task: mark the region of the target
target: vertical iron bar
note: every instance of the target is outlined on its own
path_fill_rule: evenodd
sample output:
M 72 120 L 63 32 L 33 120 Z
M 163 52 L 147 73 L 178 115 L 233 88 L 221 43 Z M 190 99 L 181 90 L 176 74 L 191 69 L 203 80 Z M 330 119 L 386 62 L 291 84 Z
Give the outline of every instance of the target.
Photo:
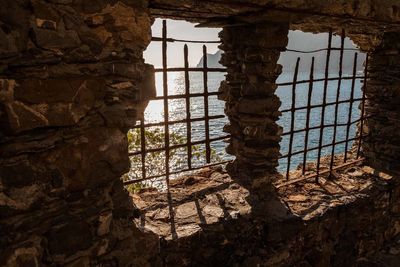
M 289 143 L 288 160 L 287 166 L 286 179 L 289 180 L 290 171 L 291 161 L 293 146 L 294 133 L 295 123 L 295 117 L 296 97 L 296 89 L 298 73 L 299 68 L 300 58 L 297 58 L 297 59 L 294 76 L 293 78 L 292 95 L 291 116 L 291 126 Z
M 330 59 L 331 53 L 332 33 L 332 29 L 330 29 L 329 34 L 328 46 L 326 62 L 325 71 L 324 91 L 323 92 L 323 103 L 321 117 L 320 132 L 320 136 L 318 150 L 317 167 L 317 171 L 316 182 L 319 182 L 319 177 L 321 160 L 321 156 L 323 140 L 325 124 L 325 116 L 326 104 L 327 100 L 326 99 L 328 86 L 329 70 Z
M 311 105 L 313 89 L 314 77 L 314 69 L 315 59 L 316 58 L 312 57 L 312 60 L 310 72 L 310 78 L 308 94 L 307 108 L 306 123 L 305 141 L 304 145 L 304 149 L 303 166 L 302 173 L 304 176 L 306 169 L 307 158 L 308 148 L 309 134 L 311 109 Z
M 211 163 L 211 149 L 210 140 L 209 111 L 209 102 L 208 81 L 208 74 L 207 70 L 208 66 L 207 49 L 206 45 L 203 45 L 203 76 L 204 96 L 204 106 L 205 124 L 206 144 L 206 161 L 207 163 Z
M 365 104 L 367 85 L 367 73 L 369 56 L 367 53 L 366 57 L 364 73 L 364 80 L 363 91 L 361 109 L 361 115 L 360 130 L 359 135 L 360 133 L 359 140 L 357 151 L 357 159 L 359 158 L 361 149 L 361 145 L 363 137 L 363 131 L 365 116 Z
M 167 184 L 168 190 L 169 188 L 169 172 L 170 174 L 169 162 L 170 158 L 169 157 L 169 150 L 170 146 L 169 137 L 169 127 L 168 120 L 169 122 L 168 93 L 168 85 L 167 62 L 167 27 L 166 20 L 163 20 L 162 37 L 162 54 L 163 60 L 162 58 L 163 70 L 163 89 L 164 111 L 164 118 L 165 140 L 164 138 L 165 144 L 165 165 L 166 173 L 165 171 Z
M 169 209 L 169 213 L 171 226 L 171 233 L 173 238 L 176 240 L 177 236 L 174 218 L 174 212 L 172 202 L 172 196 L 170 190 L 170 165 L 169 167 L 170 159 L 170 144 L 169 137 L 170 139 L 169 127 L 168 120 L 169 122 L 168 94 L 168 90 L 167 57 L 167 25 L 166 20 L 163 20 L 162 37 L 162 54 L 163 60 L 162 58 L 163 70 L 163 89 L 164 111 L 164 118 L 165 140 L 164 138 L 165 144 L 165 167 L 166 171 L 165 173 L 167 189 L 167 197 Z
M 186 112 L 187 126 L 186 124 L 187 132 L 187 146 L 188 152 L 187 157 L 188 169 L 192 169 L 192 142 L 191 127 L 190 100 L 190 85 L 189 72 L 188 51 L 188 47 L 186 43 L 184 46 L 184 54 L 185 82 L 185 92 L 186 108 Z
M 336 95 L 335 110 L 334 121 L 334 125 L 332 143 L 331 159 L 330 164 L 330 173 L 331 173 L 333 169 L 335 152 L 336 144 L 336 140 L 337 128 L 338 118 L 339 104 L 341 87 L 343 71 L 342 72 L 343 64 L 344 47 L 345 35 L 345 31 L 344 29 L 342 30 L 341 41 L 340 53 L 339 68 L 339 77 Z
M 146 166 L 145 162 L 146 156 L 146 140 L 144 123 L 144 119 L 142 119 L 140 120 L 141 126 L 140 125 L 141 139 L 141 153 L 142 171 L 142 179 L 146 179 Z
M 350 129 L 352 117 L 352 112 L 354 100 L 354 96 L 356 77 L 357 71 L 358 53 L 355 53 L 354 59 L 353 70 L 352 79 L 351 92 L 349 110 L 348 119 L 347 123 L 345 149 L 345 153 L 344 160 L 345 164 L 347 162 L 347 158 L 349 141 Z

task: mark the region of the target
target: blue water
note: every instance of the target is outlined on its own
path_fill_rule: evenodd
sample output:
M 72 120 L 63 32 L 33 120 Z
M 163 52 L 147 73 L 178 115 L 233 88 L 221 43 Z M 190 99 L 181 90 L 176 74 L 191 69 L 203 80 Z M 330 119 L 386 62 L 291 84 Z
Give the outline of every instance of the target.
M 183 94 L 185 90 L 185 84 L 184 73 L 169 73 L 168 80 L 169 94 Z M 163 101 L 151 101 L 145 115 L 146 122 L 163 122 Z M 186 118 L 185 105 L 185 99 L 169 100 L 169 110 L 170 120 L 180 120 Z M 281 110 L 291 108 L 292 98 L 292 86 L 280 86 L 276 92 L 282 102 Z M 204 118 L 204 97 L 191 98 L 190 107 L 191 118 Z M 202 73 L 191 72 L 190 77 L 190 93 L 204 93 L 203 78 Z M 296 89 L 296 107 L 307 106 L 307 101 L 309 84 L 299 84 Z M 227 135 L 223 131 L 223 126 L 228 122 L 227 118 L 210 121 L 210 138 Z M 209 115 L 224 115 L 224 102 L 218 100 L 216 96 L 209 96 Z M 192 122 L 192 141 L 200 141 L 205 139 L 205 122 Z M 220 84 L 224 77 L 224 73 L 209 73 L 208 80 L 209 92 L 217 92 Z M 322 104 L 323 97 L 324 82 L 315 82 L 313 91 L 312 100 L 313 105 Z M 219 141 L 212 143 L 212 147 L 221 158 L 229 160 L 234 158 L 225 152 L 226 143 Z M 347 123 L 349 112 L 349 102 L 338 105 L 338 123 Z M 306 110 L 302 110 L 295 113 L 295 130 L 304 129 L 306 124 Z M 293 152 L 304 150 L 305 132 L 294 134 Z M 327 102 L 335 102 L 338 83 L 337 81 L 329 81 L 327 89 Z M 351 89 L 351 80 L 343 80 L 340 92 L 340 100 L 350 99 Z M 322 108 L 316 108 L 311 111 L 310 125 L 311 127 L 320 125 Z M 291 113 L 287 112 L 283 114 L 278 122 L 286 133 L 290 129 Z M 320 133 L 318 129 L 309 131 L 309 148 L 316 147 L 319 142 Z M 186 137 L 186 123 L 171 125 L 170 131 Z M 326 107 L 325 124 L 333 124 L 335 105 Z M 333 127 L 329 127 L 324 130 L 323 144 L 328 144 L 332 142 L 333 134 Z M 337 142 L 345 140 L 346 132 L 346 126 L 339 126 L 337 130 Z M 281 143 L 281 154 L 287 154 L 289 145 L 289 136 L 285 136 Z M 359 102 L 353 104 L 352 121 L 360 119 Z M 296 168 L 303 160 L 303 154 L 292 157 L 291 169 Z M 291 72 L 279 76 L 278 83 L 292 81 L 294 76 Z M 162 76 L 159 72 L 156 76 L 157 86 L 157 94 L 162 97 Z M 361 81 L 357 79 L 355 89 L 355 98 L 361 98 Z M 317 159 L 317 150 L 308 153 L 308 162 Z M 284 171 L 287 166 L 287 160 L 283 158 L 280 162 L 279 170 Z M 205 159 L 198 159 L 193 163 L 195 167 L 206 164 Z M 336 146 L 336 153 L 343 153 L 345 144 Z M 356 132 L 355 123 L 350 129 L 350 138 L 355 136 Z M 298 80 L 308 80 L 308 74 L 299 74 Z M 322 150 L 323 155 L 331 154 L 331 146 Z M 317 78 L 323 78 L 323 73 L 316 73 Z M 200 145 L 198 149 L 205 150 L 204 145 Z M 187 156 L 181 150 L 182 157 Z M 186 166 L 174 166 L 178 169 Z M 159 127 L 162 132 L 163 127 Z

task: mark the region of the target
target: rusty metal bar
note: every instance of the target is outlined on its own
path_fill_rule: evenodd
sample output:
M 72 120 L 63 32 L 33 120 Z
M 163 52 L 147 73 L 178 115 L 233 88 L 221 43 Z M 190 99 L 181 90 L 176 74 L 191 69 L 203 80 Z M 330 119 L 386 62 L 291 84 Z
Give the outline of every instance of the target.
M 332 143 L 335 144 L 336 143 L 336 139 L 338 123 L 338 119 L 339 105 L 340 95 L 342 80 L 343 70 L 342 72 L 343 66 L 344 45 L 345 39 L 345 31 L 343 28 L 341 38 L 341 46 L 339 64 L 339 77 L 337 89 L 336 94 L 336 102 L 334 114 L 334 127 L 333 132 Z M 330 168 L 331 172 L 333 170 L 334 158 L 336 146 L 334 145 L 332 146 L 331 155 Z
M 350 131 L 350 126 L 351 126 L 350 122 L 352 118 L 353 101 L 350 101 L 349 109 L 348 122 L 347 120 L 348 123 L 346 131 L 346 138 L 345 149 L 344 162 L 347 162 L 347 158 L 349 141 L 346 141 L 349 139 Z M 354 57 L 353 70 L 353 76 L 351 88 L 351 93 L 350 100 L 354 100 L 355 86 L 356 79 L 354 78 L 357 72 L 357 67 L 358 53 L 355 53 Z
M 189 40 L 170 38 L 166 38 L 167 42 L 178 42 L 189 43 L 206 44 L 204 43 L 213 44 L 218 44 L 222 42 L 219 40 Z M 327 48 L 324 48 L 312 50 L 299 50 L 288 48 L 284 51 L 290 52 L 307 54 L 311 53 L 315 53 L 322 52 L 327 50 Z M 161 37 L 152 37 L 151 41 L 160 42 L 162 42 L 163 38 Z M 348 51 L 358 51 L 358 49 L 354 48 L 346 48 L 343 50 Z M 341 48 L 333 47 L 331 49 L 332 51 L 337 50 L 337 51 L 341 50 Z
M 181 72 L 185 71 L 185 68 L 176 67 L 174 68 L 166 68 L 166 71 L 169 72 Z M 225 72 L 228 70 L 225 68 L 207 68 L 207 71 L 210 72 Z M 187 69 L 191 72 L 202 72 L 203 70 L 203 68 L 202 68 L 191 67 Z M 164 70 L 165 69 L 156 68 L 155 70 L 156 74 L 158 72 L 163 72 Z
M 210 138 L 210 143 L 224 140 L 231 137 L 230 135 L 227 135 L 218 137 L 212 138 Z M 144 152 L 146 153 L 151 153 L 165 151 L 166 149 L 166 147 L 160 147 L 162 148 L 158 148 L 148 149 Z M 185 144 L 180 144 L 169 146 L 169 150 L 172 150 L 180 148 L 186 147 L 190 144 L 186 143 L 183 143 Z M 205 144 L 206 142 L 206 140 L 199 140 L 201 141 L 196 141 L 191 143 L 192 147 L 194 145 L 198 145 Z M 133 156 L 140 155 L 141 153 L 141 151 L 135 151 L 137 152 L 133 152 L 129 153 L 129 156 Z
M 349 103 L 350 101 L 355 102 L 364 100 L 361 98 L 356 98 L 352 100 L 350 100 L 350 99 L 338 101 L 339 102 L 331 102 L 324 104 L 319 104 L 307 106 L 297 107 L 293 110 L 297 111 L 302 110 L 306 110 L 310 107 L 312 109 L 320 107 L 326 107 L 338 104 Z M 292 111 L 291 107 L 290 109 L 282 110 L 281 109 L 281 113 L 291 112 Z
M 305 54 L 316 53 L 325 51 L 329 50 L 326 48 L 319 49 L 313 50 L 306 50 L 308 51 L 302 50 L 298 50 L 290 49 L 291 48 L 284 50 L 288 52 L 301 53 Z M 358 51 L 358 49 L 354 48 L 345 48 L 342 50 L 349 51 Z M 331 47 L 330 51 L 340 51 L 343 49 L 341 48 Z
M 320 126 L 314 126 L 309 128 L 308 130 L 315 130 L 323 128 L 321 127 L 327 128 L 331 128 L 336 126 L 340 127 L 341 126 L 348 126 L 348 123 L 339 123 L 335 124 L 325 124 L 324 126 L 318 125 Z M 298 133 L 307 131 L 307 128 L 305 128 L 301 129 L 292 131 L 285 132 L 281 135 L 284 136 L 290 135 L 293 133 Z M 361 121 L 361 117 L 360 119 L 357 119 L 351 122 L 350 121 L 350 125 L 352 125 Z M 369 116 L 365 118 L 369 118 L 372 116 Z
M 292 106 L 291 104 L 292 109 L 291 118 L 291 132 L 289 140 L 289 150 L 288 154 L 289 154 L 287 165 L 286 179 L 289 180 L 291 161 L 291 157 L 293 146 L 294 133 L 295 121 L 295 116 L 296 114 L 294 110 L 296 106 L 296 83 L 298 75 L 299 68 L 300 58 L 297 58 L 294 75 L 293 77 L 292 96 Z
M 279 188 L 290 185 L 295 184 L 299 182 L 311 179 L 316 177 L 319 175 L 330 173 L 331 171 L 330 169 L 322 171 L 318 174 L 316 173 L 303 177 L 296 179 L 277 185 L 275 186 L 278 188 Z M 360 158 L 350 162 L 344 163 L 333 168 L 333 170 L 337 170 L 356 164 L 365 160 L 364 158 Z
M 165 125 L 164 124 L 165 135 L 165 161 L 166 177 L 167 187 L 169 190 L 169 171 L 170 173 L 169 162 L 170 158 L 169 155 L 170 139 L 169 141 L 170 136 L 169 131 L 169 126 L 168 122 L 169 118 L 168 98 L 166 97 L 168 94 L 168 78 L 167 65 L 168 67 L 167 58 L 167 25 L 166 20 L 163 20 L 162 34 L 163 38 L 162 45 L 162 54 L 163 76 L 163 93 L 164 99 L 163 97 L 164 103 L 164 119 Z
M 192 149 L 191 142 L 192 144 L 191 125 L 190 103 L 190 81 L 188 67 L 189 69 L 188 54 L 188 47 L 186 43 L 184 46 L 184 52 L 185 80 L 185 94 L 186 112 L 186 116 L 187 124 L 186 122 L 187 144 L 188 144 L 187 149 L 187 156 L 188 156 L 187 160 L 188 168 L 190 169 L 192 165 Z
M 147 128 L 160 126 L 164 126 L 164 122 L 158 122 L 156 123 L 150 123 L 143 125 Z M 183 119 L 181 120 L 172 121 L 166 122 L 170 125 L 172 125 L 182 123 L 186 123 L 187 121 L 187 119 Z M 225 115 L 217 115 L 213 116 L 209 116 L 208 120 L 215 120 L 225 118 Z M 196 122 L 205 121 L 206 119 L 205 117 L 202 117 L 198 118 L 191 118 L 190 121 L 192 122 Z M 139 125 L 135 126 L 134 125 L 133 129 L 138 128 L 141 126 Z
M 218 44 L 222 42 L 220 41 L 204 41 L 198 40 L 200 41 L 192 40 L 186 40 L 170 38 L 167 38 L 166 41 L 169 42 L 175 42 L 192 43 L 198 43 L 202 44 L 207 43 L 213 44 L 211 43 Z M 163 38 L 161 37 L 152 37 L 152 41 L 163 41 Z
M 339 77 L 329 77 L 331 78 L 326 78 L 314 79 L 314 83 L 320 82 L 333 81 L 338 81 L 339 79 Z M 288 86 L 292 85 L 292 82 L 286 82 L 282 83 L 275 83 L 279 86 Z M 308 80 L 301 80 L 296 83 L 298 84 L 302 84 L 311 82 Z M 350 80 L 354 78 L 352 77 L 343 77 L 340 79 L 345 80 Z M 364 79 L 364 76 L 356 76 L 357 79 Z
M 175 95 L 169 95 L 166 97 L 170 100 L 175 99 L 182 99 L 186 97 L 186 95 L 184 94 L 177 94 Z M 188 95 L 191 97 L 203 97 L 204 95 L 204 93 L 192 93 Z M 221 95 L 221 92 L 211 92 L 210 91 L 209 96 L 216 96 Z M 157 96 L 159 97 L 152 98 L 151 100 L 161 100 L 165 99 L 161 96 Z
M 365 100 L 367 88 L 367 74 L 369 59 L 369 55 L 367 54 L 365 63 L 365 67 L 364 72 L 365 72 L 364 79 L 363 92 L 362 96 L 361 113 L 360 131 L 359 134 L 359 141 L 357 151 L 357 159 L 359 158 L 361 150 L 361 147 L 363 139 L 363 131 L 365 116 Z
M 169 216 L 171 227 L 171 234 L 175 240 L 176 235 L 177 237 L 174 217 L 174 213 L 172 197 L 170 190 L 170 165 L 169 167 L 170 159 L 170 143 L 169 139 L 170 137 L 169 130 L 169 126 L 168 122 L 169 118 L 168 98 L 166 97 L 168 94 L 168 79 L 167 64 L 168 66 L 167 59 L 167 25 L 166 20 L 163 20 L 162 37 L 163 35 L 162 46 L 162 53 L 163 61 L 162 59 L 163 69 L 163 85 L 164 107 L 164 121 L 166 122 L 164 127 L 165 131 L 165 175 L 167 190 L 167 195 L 169 210 Z
M 308 152 L 307 153 L 311 151 L 318 150 L 322 148 L 327 148 L 332 146 L 333 144 L 329 143 L 331 144 L 327 144 L 320 146 L 322 147 L 317 146 L 312 148 L 310 148 L 306 150 L 297 151 L 292 153 L 292 156 L 304 153 L 304 152 Z M 353 141 L 358 140 L 358 137 L 354 137 L 347 140 L 340 141 L 335 143 L 335 145 L 345 144 L 348 141 Z M 288 154 L 287 154 L 280 156 L 279 159 L 287 158 L 288 156 Z M 365 135 L 364 137 L 366 137 Z
M 209 163 L 211 162 L 211 154 L 210 135 L 210 127 L 209 106 L 209 102 L 208 81 L 208 75 L 207 71 L 208 63 L 207 52 L 207 48 L 204 44 L 203 47 L 203 77 L 204 99 L 204 110 L 205 124 L 206 146 L 206 162 Z
M 322 128 L 320 130 L 320 134 L 319 145 L 317 163 L 317 171 L 316 182 L 318 182 L 319 176 L 319 171 L 321 160 L 321 156 L 323 140 L 324 131 L 325 117 L 325 109 L 328 85 L 329 71 L 329 66 L 331 53 L 332 37 L 332 29 L 330 29 L 329 34 L 328 47 L 326 60 L 325 73 L 324 89 L 323 96 L 323 104 L 321 116 L 321 124 Z
M 305 151 L 308 149 L 308 145 L 310 128 L 310 123 L 311 105 L 313 89 L 314 69 L 315 59 L 316 58 L 312 57 L 312 60 L 310 72 L 310 81 L 309 85 L 308 92 L 307 109 L 306 120 L 305 137 L 304 150 Z M 307 159 L 307 152 L 304 153 L 303 160 L 303 162 L 302 173 L 305 174 L 305 171 Z
M 140 122 L 141 143 L 141 154 L 142 172 L 142 178 L 146 178 L 146 152 L 145 154 L 146 148 L 146 139 L 144 123 L 144 119 L 141 119 Z

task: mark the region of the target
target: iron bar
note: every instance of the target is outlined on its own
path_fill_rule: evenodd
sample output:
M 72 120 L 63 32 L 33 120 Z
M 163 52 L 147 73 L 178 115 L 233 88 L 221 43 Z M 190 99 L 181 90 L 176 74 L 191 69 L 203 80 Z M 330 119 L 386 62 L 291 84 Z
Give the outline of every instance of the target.
M 174 99 L 182 99 L 186 97 L 186 94 L 177 94 L 175 95 L 169 95 L 168 94 L 167 99 L 171 100 Z M 202 93 L 192 93 L 188 95 L 193 98 L 194 97 L 202 97 L 205 95 Z M 211 92 L 210 91 L 209 96 L 217 96 L 221 94 L 221 92 Z M 159 97 L 152 98 L 152 100 L 162 100 L 165 98 L 162 96 L 157 96 Z
M 208 65 L 207 51 L 207 47 L 203 44 L 203 77 L 204 99 L 204 110 L 205 124 L 206 146 L 206 162 L 209 163 L 211 162 L 211 154 L 210 135 L 210 129 L 209 106 L 209 102 L 208 81 L 208 75 L 207 71 Z
M 321 116 L 321 124 L 322 128 L 320 130 L 320 134 L 319 145 L 317 163 L 317 171 L 316 182 L 318 182 L 319 176 L 319 169 L 321 160 L 321 156 L 323 140 L 324 131 L 325 117 L 325 109 L 328 85 L 329 71 L 329 67 L 331 52 L 330 47 L 331 49 L 332 39 L 332 29 L 330 29 L 329 34 L 328 47 L 326 60 L 325 73 L 324 89 L 323 94 L 323 104 Z
M 168 67 L 167 58 L 167 25 L 166 20 L 163 20 L 162 35 L 163 40 L 162 43 L 162 54 L 163 76 L 163 83 L 164 117 L 164 122 L 168 122 L 169 118 L 168 98 L 166 97 L 168 94 L 168 78 L 167 65 Z M 165 123 L 164 127 L 165 133 L 165 139 L 164 137 L 165 145 L 165 163 L 166 175 L 167 187 L 169 191 L 169 159 L 170 161 L 169 154 L 169 145 L 170 147 L 169 140 L 170 136 L 169 135 L 169 124 Z
M 347 142 L 358 140 L 358 137 L 354 137 L 347 140 L 339 141 L 334 144 L 331 143 L 329 144 L 322 145 L 321 147 L 317 146 L 312 148 L 310 148 L 306 150 L 297 151 L 292 153 L 292 156 L 304 153 L 305 152 L 309 153 L 307 152 L 318 150 L 322 148 L 327 148 L 333 146 L 331 145 L 336 145 L 345 144 Z M 287 154 L 280 156 L 279 159 L 287 158 L 288 156 L 288 154 Z M 364 137 L 366 137 L 365 135 Z
M 170 38 L 166 38 L 166 41 L 169 42 L 176 42 L 191 43 L 195 43 L 202 44 L 206 43 L 213 44 L 218 44 L 222 42 L 218 40 L 214 41 L 210 40 L 211 41 L 199 40 L 188 40 L 178 39 Z M 161 37 L 152 37 L 152 41 L 160 42 L 164 39 Z
M 289 154 L 287 165 L 287 169 L 286 178 L 288 181 L 289 177 L 291 161 L 291 156 L 293 145 L 294 132 L 295 122 L 295 117 L 296 113 L 292 111 L 291 118 L 291 132 L 289 140 L 289 150 L 288 154 Z M 299 68 L 300 58 L 297 58 L 294 75 L 293 77 L 292 96 L 292 110 L 294 110 L 296 105 L 296 83 L 298 75 Z
M 141 119 L 140 122 L 141 143 L 141 154 L 142 172 L 142 177 L 145 178 L 146 178 L 146 163 L 145 165 L 146 159 L 146 152 L 145 154 L 146 148 L 146 139 L 144 123 L 144 119 Z
M 339 77 L 331 77 L 327 78 L 313 79 L 314 83 L 320 82 L 331 81 L 338 81 L 339 79 Z M 285 82 L 283 83 L 276 83 L 276 85 L 281 86 L 291 86 L 292 84 L 292 82 Z M 301 80 L 297 82 L 297 84 L 301 84 L 308 83 L 311 81 L 309 80 Z M 340 79 L 345 80 L 351 80 L 354 78 L 352 77 L 343 77 Z M 357 79 L 364 79 L 364 76 L 356 76 Z
M 355 80 L 356 82 L 355 76 L 357 71 L 357 67 L 358 53 L 355 53 L 354 57 L 353 70 L 353 77 L 352 81 L 351 90 L 350 100 L 352 100 L 354 99 L 355 87 Z M 349 138 L 350 132 L 350 122 L 352 118 L 353 101 L 350 101 L 348 119 L 348 123 L 346 131 L 346 140 L 350 139 Z M 347 161 L 348 148 L 349 142 L 346 142 L 345 147 L 345 148 L 344 162 L 348 162 Z
M 311 105 L 313 89 L 314 69 L 315 59 L 316 58 L 312 57 L 312 60 L 310 72 L 310 81 L 308 90 L 307 109 L 306 122 L 305 135 L 304 152 L 308 149 L 309 134 L 310 128 L 310 123 Z M 305 171 L 306 164 L 307 158 L 307 152 L 305 152 L 303 157 L 303 165 L 302 172 L 304 175 Z
M 186 43 L 184 46 L 184 52 L 185 80 L 185 94 L 186 112 L 186 116 L 187 124 L 186 122 L 187 144 L 188 144 L 187 149 L 188 155 L 187 160 L 188 168 L 190 169 L 192 165 L 192 148 L 191 144 L 192 142 L 191 127 L 190 96 L 190 83 L 189 74 L 188 67 L 189 69 L 188 54 L 188 47 Z
M 308 130 L 315 130 L 323 128 L 331 128 L 337 126 L 339 127 L 344 126 L 348 126 L 348 123 L 339 123 L 335 124 L 327 124 L 323 126 L 319 125 L 320 126 L 314 126 L 309 128 Z M 303 129 L 294 130 L 293 132 L 291 131 L 285 132 L 281 135 L 283 136 L 286 136 L 291 134 L 293 133 L 297 133 L 306 132 L 307 130 L 307 128 L 303 128 Z M 351 125 L 352 125 L 361 121 L 361 117 L 360 119 L 355 120 L 349 123 Z M 368 118 L 370 117 L 369 115 Z
M 170 38 L 166 38 L 167 42 L 176 42 L 189 43 L 206 44 L 204 43 L 213 44 L 218 44 L 222 42 L 219 40 L 189 40 Z M 327 48 L 324 48 L 312 50 L 298 50 L 294 49 L 288 48 L 284 51 L 298 53 L 303 53 L 305 54 L 322 52 L 327 50 Z M 152 37 L 151 41 L 158 42 L 162 42 L 163 38 L 161 37 Z M 346 48 L 343 50 L 348 51 L 358 51 L 358 49 L 354 48 Z M 333 51 L 337 51 L 341 50 L 341 48 L 333 47 L 330 49 Z
M 365 100 L 367 88 L 367 75 L 369 55 L 367 54 L 366 60 L 365 63 L 365 67 L 364 72 L 365 70 L 363 89 L 362 97 L 361 112 L 361 118 L 359 134 L 359 138 L 357 152 L 357 159 L 358 159 L 360 155 L 362 142 L 363 138 L 363 131 L 365 116 Z
M 227 136 L 223 136 L 212 138 L 210 138 L 210 143 L 224 140 L 231 137 L 229 136 L 231 135 L 225 135 Z M 166 150 L 166 147 L 162 147 L 160 148 L 156 148 L 148 149 L 144 152 L 147 153 L 161 152 Z M 178 144 L 170 146 L 169 145 L 169 150 L 172 150 L 180 148 L 186 147 L 189 145 L 188 143 L 184 143 L 182 144 Z M 191 142 L 190 145 L 198 145 L 205 144 L 206 142 L 206 140 L 199 140 L 201 141 L 197 141 Z M 133 152 L 129 153 L 129 156 L 134 156 L 139 155 L 142 153 L 139 151 L 135 151 L 137 152 Z
M 173 67 L 175 68 L 166 68 L 165 72 L 166 71 L 171 72 L 182 72 L 186 70 L 185 68 L 177 67 Z M 210 72 L 226 72 L 227 69 L 225 68 L 207 68 L 207 71 Z M 203 70 L 203 68 L 191 67 L 190 68 L 186 69 L 191 72 L 202 72 Z M 165 69 L 156 68 L 155 70 L 156 74 L 158 72 L 163 72 L 164 70 Z
M 339 104 L 341 87 L 342 79 L 341 81 L 342 75 L 343 61 L 344 49 L 345 35 L 345 31 L 343 28 L 341 38 L 341 46 L 339 62 L 339 77 L 337 89 L 336 94 L 336 102 L 334 114 L 334 127 L 333 132 L 332 143 L 335 144 L 336 140 L 337 128 L 338 120 Z M 330 170 L 334 169 L 333 168 L 335 151 L 336 146 L 334 144 L 332 147 L 331 153 Z
M 216 115 L 214 116 L 210 116 L 207 118 L 203 117 L 195 118 L 191 118 L 190 121 L 192 122 L 196 122 L 205 121 L 206 119 L 211 120 L 215 120 L 225 118 L 225 115 Z M 150 123 L 143 125 L 147 128 L 151 127 L 164 126 L 165 123 L 163 122 L 159 122 L 155 123 Z M 184 119 L 180 120 L 166 122 L 170 125 L 178 124 L 183 123 L 187 123 L 187 119 Z M 138 125 L 136 126 L 134 126 L 133 129 L 141 127 Z
M 286 49 L 285 51 L 289 52 L 300 53 L 306 54 L 322 52 L 329 50 L 326 48 L 321 48 L 323 49 L 310 50 L 304 51 L 306 50 L 302 50 Z M 354 48 L 345 48 L 342 50 L 349 51 L 358 51 L 358 49 Z M 343 49 L 341 48 L 331 47 L 330 51 L 340 51 Z
M 170 139 L 169 130 L 169 124 L 165 123 L 164 130 L 165 128 L 165 177 L 167 189 L 167 197 L 169 205 L 169 216 L 171 227 L 171 234 L 175 240 L 176 235 L 176 231 L 174 217 L 174 212 L 172 202 L 172 196 L 170 190 L 170 182 L 169 178 L 170 174 L 170 169 L 169 165 L 170 161 L 170 146 L 169 137 Z M 164 71 L 163 72 L 163 85 L 164 107 L 164 121 L 168 122 L 169 118 L 168 98 L 166 97 L 168 94 L 168 72 L 166 71 L 167 67 L 167 25 L 166 20 L 163 20 L 162 37 L 163 35 L 162 48 L 162 55 L 163 59 L 162 62 Z
M 358 101 L 362 101 L 362 98 L 356 98 L 352 100 L 346 99 L 348 100 L 343 100 L 336 102 L 330 102 L 323 104 L 319 104 L 307 106 L 297 107 L 295 109 L 291 109 L 281 110 L 281 114 L 282 113 L 297 111 L 302 110 L 306 110 L 309 108 L 313 109 L 321 107 L 326 107 L 338 104 L 350 103 L 351 100 L 353 103 Z

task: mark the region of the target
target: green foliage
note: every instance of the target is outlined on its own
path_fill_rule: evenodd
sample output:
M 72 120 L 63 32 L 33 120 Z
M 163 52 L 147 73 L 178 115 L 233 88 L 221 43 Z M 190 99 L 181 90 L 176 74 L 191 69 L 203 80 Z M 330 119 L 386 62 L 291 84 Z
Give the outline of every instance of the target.
M 150 152 L 146 154 L 145 164 L 146 176 L 161 175 L 166 172 L 165 163 L 165 151 L 160 151 L 158 152 Z M 165 145 L 165 134 L 161 128 L 145 129 L 145 140 L 147 149 L 158 148 L 163 148 Z M 169 151 L 170 163 L 170 171 L 186 169 L 187 167 L 187 146 L 182 148 L 174 149 Z M 131 169 L 129 173 L 125 175 L 123 179 L 124 181 L 142 178 L 142 162 L 141 155 L 131 157 Z M 141 129 L 132 129 L 128 134 L 129 151 L 141 151 Z M 130 192 L 137 192 L 144 188 L 153 187 L 163 187 L 163 179 L 161 178 L 130 185 L 126 187 Z M 194 145 L 192 148 L 192 162 L 205 161 L 206 151 L 198 145 Z M 174 132 L 170 132 L 169 140 L 171 145 L 184 144 L 186 143 L 186 137 Z M 219 157 L 215 150 L 211 148 L 211 158 L 212 162 L 218 162 L 223 160 Z

